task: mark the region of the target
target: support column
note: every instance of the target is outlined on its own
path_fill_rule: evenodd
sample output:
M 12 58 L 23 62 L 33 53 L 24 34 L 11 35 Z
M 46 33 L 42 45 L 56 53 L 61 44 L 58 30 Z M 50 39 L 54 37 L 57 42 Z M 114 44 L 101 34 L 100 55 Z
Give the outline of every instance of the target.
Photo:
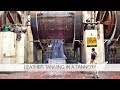
M 29 24 L 27 28 L 27 38 L 28 44 L 27 42 L 28 48 L 28 63 L 32 63 L 33 61 L 33 37 L 31 28 L 30 23 L 29 21 Z M 30 22 L 30 15 L 28 19 L 29 19 Z

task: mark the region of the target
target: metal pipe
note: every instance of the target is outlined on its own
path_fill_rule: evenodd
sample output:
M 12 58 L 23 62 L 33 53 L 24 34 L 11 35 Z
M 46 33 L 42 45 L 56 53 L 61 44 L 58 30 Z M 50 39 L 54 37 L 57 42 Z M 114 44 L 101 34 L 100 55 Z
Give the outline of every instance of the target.
M 38 12 L 36 10 L 36 24 L 38 36 L 39 39 L 38 27 L 38 23 L 37 16 Z M 39 42 L 40 45 L 43 51 L 43 48 L 41 42 Z
M 92 11 L 89 12 L 91 12 L 90 15 L 91 13 L 90 18 L 92 24 Z
M 118 24 L 117 19 L 117 13 L 118 12 L 114 11 L 115 15 L 115 21 L 116 19 L 114 30 L 112 35 L 110 39 L 111 40 L 108 40 L 107 44 L 107 48 L 109 46 L 114 38 L 116 32 L 117 22 Z
M 21 15 L 22 15 L 21 11 L 16 11 Z
M 74 50 L 74 46 L 75 42 L 74 44 L 75 40 L 75 31 L 76 27 L 75 29 L 76 25 L 76 12 L 74 15 L 74 33 L 73 44 L 73 48 Z

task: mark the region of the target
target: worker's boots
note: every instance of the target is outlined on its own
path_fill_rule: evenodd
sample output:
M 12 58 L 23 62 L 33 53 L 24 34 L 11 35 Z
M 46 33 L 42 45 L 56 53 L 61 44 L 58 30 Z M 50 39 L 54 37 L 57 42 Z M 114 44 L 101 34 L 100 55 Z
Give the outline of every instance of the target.
M 93 78 L 99 78 L 98 72 L 95 74 L 93 74 Z

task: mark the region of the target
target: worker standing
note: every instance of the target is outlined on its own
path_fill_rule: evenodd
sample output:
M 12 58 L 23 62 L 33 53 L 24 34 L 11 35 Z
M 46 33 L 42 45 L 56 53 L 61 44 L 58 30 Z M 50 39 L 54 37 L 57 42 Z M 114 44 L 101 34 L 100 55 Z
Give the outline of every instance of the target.
M 97 53 L 95 52 L 95 48 L 92 48 L 91 59 L 90 64 L 97 64 L 97 59 L 96 61 L 97 57 Z M 99 78 L 98 71 L 95 70 L 93 73 L 93 77 L 95 78 Z

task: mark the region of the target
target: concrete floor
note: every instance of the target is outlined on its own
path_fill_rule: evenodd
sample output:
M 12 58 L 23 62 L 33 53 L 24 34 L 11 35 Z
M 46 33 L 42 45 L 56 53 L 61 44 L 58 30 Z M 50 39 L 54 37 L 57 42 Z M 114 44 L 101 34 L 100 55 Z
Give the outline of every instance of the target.
M 38 71 L 40 72 L 17 72 L 7 73 L 3 72 L 5 73 L 0 73 L 0 79 L 95 79 L 93 78 L 92 78 L 92 74 L 90 73 L 76 72 L 78 71 L 72 72 L 67 72 L 69 71 L 65 72 L 53 72 L 43 71 L 45 72 L 41 71 L 42 72 Z M 120 79 L 120 72 L 99 72 L 100 77 L 98 78 L 101 79 Z

